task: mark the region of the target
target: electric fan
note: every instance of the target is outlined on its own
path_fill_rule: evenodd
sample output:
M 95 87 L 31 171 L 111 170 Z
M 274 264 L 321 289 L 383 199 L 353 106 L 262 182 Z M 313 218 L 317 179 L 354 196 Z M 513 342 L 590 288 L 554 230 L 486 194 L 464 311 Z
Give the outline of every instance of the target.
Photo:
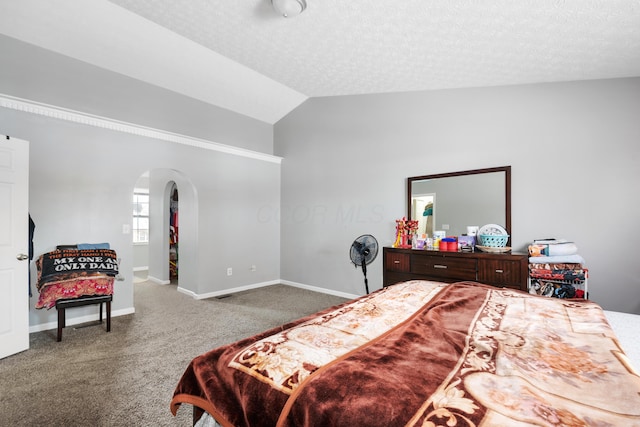
M 366 268 L 367 265 L 374 261 L 378 252 L 378 243 L 374 236 L 370 235 L 362 235 L 353 242 L 350 249 L 350 257 L 352 262 L 356 267 L 361 266 L 363 270 L 366 293 L 368 294 L 369 292 Z

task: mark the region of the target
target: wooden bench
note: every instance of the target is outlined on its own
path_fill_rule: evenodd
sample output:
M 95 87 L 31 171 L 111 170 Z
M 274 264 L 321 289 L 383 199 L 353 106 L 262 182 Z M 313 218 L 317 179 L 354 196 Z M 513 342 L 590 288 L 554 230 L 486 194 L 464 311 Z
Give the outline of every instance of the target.
M 63 299 L 56 301 L 56 307 L 58 315 L 57 341 L 60 342 L 62 338 L 62 330 L 66 325 L 65 310 L 69 308 L 87 305 L 100 304 L 100 313 L 99 317 L 100 323 L 102 323 L 103 315 L 102 307 L 103 303 L 106 303 L 106 331 L 110 333 L 111 325 L 111 303 L 113 296 L 111 295 L 102 295 L 98 296 L 86 296 L 69 299 Z

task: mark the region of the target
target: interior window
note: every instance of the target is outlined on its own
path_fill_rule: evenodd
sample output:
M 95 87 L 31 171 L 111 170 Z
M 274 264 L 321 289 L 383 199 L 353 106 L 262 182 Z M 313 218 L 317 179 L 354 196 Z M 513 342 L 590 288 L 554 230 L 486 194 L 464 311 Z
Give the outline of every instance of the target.
M 135 187 L 133 195 L 133 228 L 132 226 L 133 243 L 148 243 L 149 239 L 149 194 L 148 189 L 136 188 Z

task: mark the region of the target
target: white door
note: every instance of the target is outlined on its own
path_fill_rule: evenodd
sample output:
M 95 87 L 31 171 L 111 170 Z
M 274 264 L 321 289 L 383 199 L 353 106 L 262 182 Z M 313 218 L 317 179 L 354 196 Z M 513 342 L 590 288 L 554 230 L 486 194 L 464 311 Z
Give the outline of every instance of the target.
M 28 273 L 29 265 L 28 252 L 29 240 L 28 217 L 28 200 L 29 142 L 12 138 L 8 140 L 5 135 L 0 135 L 0 359 L 29 348 L 29 320 Z

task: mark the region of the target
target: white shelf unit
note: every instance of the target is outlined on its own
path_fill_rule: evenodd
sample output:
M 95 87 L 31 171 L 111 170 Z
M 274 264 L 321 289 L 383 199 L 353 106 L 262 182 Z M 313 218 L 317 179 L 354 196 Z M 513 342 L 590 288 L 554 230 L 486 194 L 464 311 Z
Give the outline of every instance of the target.
M 529 293 L 547 296 L 549 297 L 566 298 L 572 298 L 567 296 L 563 289 L 563 286 L 572 286 L 576 290 L 581 289 L 584 293 L 584 299 L 588 299 L 588 270 L 584 268 L 585 277 L 583 281 L 579 279 L 575 280 L 548 279 L 542 278 L 534 278 L 529 275 L 528 284 Z

